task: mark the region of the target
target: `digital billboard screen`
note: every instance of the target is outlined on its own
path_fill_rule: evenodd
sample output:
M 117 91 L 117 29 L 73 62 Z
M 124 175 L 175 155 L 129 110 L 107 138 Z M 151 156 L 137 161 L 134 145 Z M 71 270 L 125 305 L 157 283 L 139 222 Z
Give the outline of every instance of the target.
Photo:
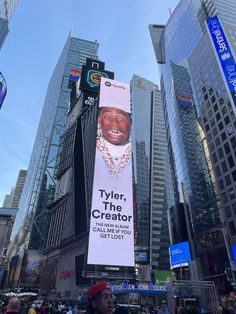
M 236 245 L 232 245 L 232 251 L 234 264 L 236 267 Z
M 133 202 L 132 179 L 132 150 L 130 134 L 131 125 L 130 108 L 130 85 L 125 83 L 101 77 L 100 90 L 96 150 L 93 189 L 88 252 L 87 264 L 106 265 L 129 266 L 134 266 L 134 242 L 133 219 Z
M 80 89 L 94 92 L 99 93 L 100 83 L 102 77 L 107 78 L 113 79 L 114 77 L 114 73 L 109 71 L 93 68 L 86 65 L 83 65 L 82 68 L 82 72 L 80 82 Z
M 135 262 L 139 264 L 148 264 L 149 260 L 149 256 L 148 251 L 144 250 L 143 251 L 141 250 L 137 251 L 135 251 Z
M 36 287 L 39 283 L 41 271 L 42 263 L 42 256 L 39 252 L 38 250 L 29 250 L 25 252 L 22 266 L 21 275 L 21 284 L 24 285 L 28 285 L 32 286 L 36 285 Z
M 218 57 L 218 60 L 220 64 L 231 95 L 234 102 L 234 106 L 233 108 L 236 115 L 236 106 L 235 108 L 236 102 L 236 63 L 225 33 L 222 26 L 218 16 L 213 17 L 208 19 L 207 22 L 209 32 L 212 39 L 215 50 Z
M 191 257 L 189 243 L 188 241 L 184 242 L 183 242 L 173 245 L 169 248 L 170 262 L 171 269 L 189 265 L 189 261 L 191 261 Z

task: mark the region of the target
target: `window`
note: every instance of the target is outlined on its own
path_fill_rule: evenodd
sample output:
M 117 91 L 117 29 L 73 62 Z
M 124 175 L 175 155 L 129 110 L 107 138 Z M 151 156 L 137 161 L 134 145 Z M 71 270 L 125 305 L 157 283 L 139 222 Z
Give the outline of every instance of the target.
M 224 131 L 221 135 L 222 140 L 223 142 L 226 138 L 226 135 Z
M 235 197 L 235 194 L 233 189 L 230 189 L 229 192 L 229 196 L 232 201 Z
M 218 125 L 220 132 L 223 128 L 223 123 L 221 121 Z
M 213 117 L 210 121 L 211 128 L 212 127 L 215 125 L 215 121 Z
M 230 174 L 229 176 L 228 174 L 225 178 L 226 184 L 227 186 L 231 184 Z
M 236 182 L 236 171 L 235 169 L 232 173 L 233 180 Z
M 236 215 L 236 202 L 232 204 L 233 213 Z
M 230 123 L 230 120 L 228 116 L 227 115 L 224 119 L 226 125 Z
M 234 167 L 234 161 L 232 156 L 229 156 L 228 159 L 228 161 L 230 168 Z
M 226 143 L 225 142 L 224 147 L 226 153 L 227 155 L 230 151 L 230 148 L 228 143 Z
M 209 130 L 209 125 L 207 124 L 206 123 L 205 128 L 206 132 L 210 131 Z
M 221 118 L 219 113 L 217 113 L 216 115 L 216 119 L 218 122 Z
M 211 98 L 212 103 L 214 103 L 216 100 L 215 96 L 213 95 Z
M 222 195 L 222 199 L 223 203 L 229 202 L 228 201 L 227 193 L 225 191 Z
M 214 136 L 218 135 L 216 134 L 218 133 L 216 128 L 214 128 L 213 131 L 212 131 Z
M 218 165 L 216 168 L 216 173 L 217 177 L 221 176 L 221 174 L 220 167 Z
M 216 163 L 217 161 L 217 157 L 216 153 L 213 153 L 212 155 L 212 159 L 213 163 Z M 219 151 L 219 150 L 218 149 L 218 151 Z
M 231 213 L 229 205 L 228 207 L 227 205 L 224 209 L 226 217 L 228 218 L 232 216 Z
M 228 169 L 227 170 L 227 165 L 225 161 L 224 160 L 221 164 L 222 170 L 222 172 L 226 172 Z
M 236 138 L 234 137 L 230 140 L 233 148 L 234 150 L 236 147 Z
M 233 221 L 230 221 L 229 223 L 229 227 L 230 233 L 232 236 L 236 234 L 236 231 L 235 226 Z
M 222 148 L 219 148 L 218 151 L 219 159 L 221 159 L 224 155 L 223 156 L 223 152 Z
M 218 136 L 215 140 L 215 143 L 216 147 L 220 145 L 220 140 Z
M 213 107 L 215 113 L 218 109 L 218 107 L 216 103 Z
M 219 185 L 220 189 L 224 189 L 224 184 L 222 179 L 220 180 L 219 181 Z

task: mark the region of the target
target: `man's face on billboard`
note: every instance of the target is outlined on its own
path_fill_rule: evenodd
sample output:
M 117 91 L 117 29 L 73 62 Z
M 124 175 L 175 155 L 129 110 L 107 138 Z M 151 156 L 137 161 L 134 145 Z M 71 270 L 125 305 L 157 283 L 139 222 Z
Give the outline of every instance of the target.
M 116 108 L 108 107 L 103 107 L 100 112 L 98 120 L 99 121 L 104 139 L 111 143 L 115 145 L 123 145 L 127 143 L 130 135 L 130 119 L 129 114 L 122 110 Z

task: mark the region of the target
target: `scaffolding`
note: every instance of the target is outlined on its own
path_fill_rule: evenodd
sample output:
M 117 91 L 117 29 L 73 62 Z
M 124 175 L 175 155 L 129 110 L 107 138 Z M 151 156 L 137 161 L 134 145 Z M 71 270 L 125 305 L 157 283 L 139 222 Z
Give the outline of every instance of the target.
M 213 281 L 201 281 L 193 280 L 195 281 L 183 280 L 170 281 L 166 286 L 167 290 L 167 299 L 170 312 L 174 314 L 176 309 L 177 301 L 191 300 L 195 300 L 198 307 L 204 309 L 203 313 L 216 314 L 220 313 L 218 308 L 219 304 L 219 297 L 217 288 Z

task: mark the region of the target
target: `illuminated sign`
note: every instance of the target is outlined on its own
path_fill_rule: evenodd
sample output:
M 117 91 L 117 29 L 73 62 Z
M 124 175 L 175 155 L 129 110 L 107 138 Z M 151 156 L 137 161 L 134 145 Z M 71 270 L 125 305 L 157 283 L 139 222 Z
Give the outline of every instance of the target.
M 114 79 L 114 73 L 109 71 L 93 68 L 83 65 L 82 70 L 82 72 L 80 84 L 80 89 L 83 90 L 87 90 L 95 92 L 99 92 L 101 77 Z
M 232 248 L 233 260 L 236 267 L 236 245 L 232 245 Z
M 187 242 L 183 242 L 173 245 L 169 248 L 170 262 L 171 269 L 189 265 L 189 261 L 191 261 L 191 257 L 190 253 L 189 242 L 185 241 Z
M 156 285 L 153 283 L 140 283 L 130 284 L 125 282 L 120 284 L 115 285 L 111 285 L 112 292 L 115 294 L 124 293 L 129 293 L 148 294 L 152 295 L 159 294 L 165 294 L 167 291 L 165 286 L 163 285 Z
M 189 96 L 177 94 L 177 97 L 179 104 L 186 106 L 190 106 L 188 107 L 192 106 L 192 98 Z
M 133 202 L 132 179 L 132 149 L 130 135 L 130 85 L 126 83 L 116 81 L 102 77 L 101 84 L 99 102 L 99 109 L 96 148 L 92 201 L 90 223 L 88 255 L 87 264 L 119 266 L 134 266 L 134 242 L 133 219 Z
M 7 87 L 5 79 L 2 73 L 0 71 L 0 109 L 1 109 L 3 102 L 7 93 Z
M 214 46 L 220 63 L 230 92 L 233 100 L 235 105 L 236 103 L 236 67 L 235 60 L 229 45 L 227 41 L 227 39 L 220 22 L 217 16 L 208 19 L 207 22 L 208 27 Z
M 147 264 L 149 261 L 149 256 L 148 251 L 144 250 L 143 251 L 141 250 L 139 251 L 135 251 L 135 262 L 139 264 Z

